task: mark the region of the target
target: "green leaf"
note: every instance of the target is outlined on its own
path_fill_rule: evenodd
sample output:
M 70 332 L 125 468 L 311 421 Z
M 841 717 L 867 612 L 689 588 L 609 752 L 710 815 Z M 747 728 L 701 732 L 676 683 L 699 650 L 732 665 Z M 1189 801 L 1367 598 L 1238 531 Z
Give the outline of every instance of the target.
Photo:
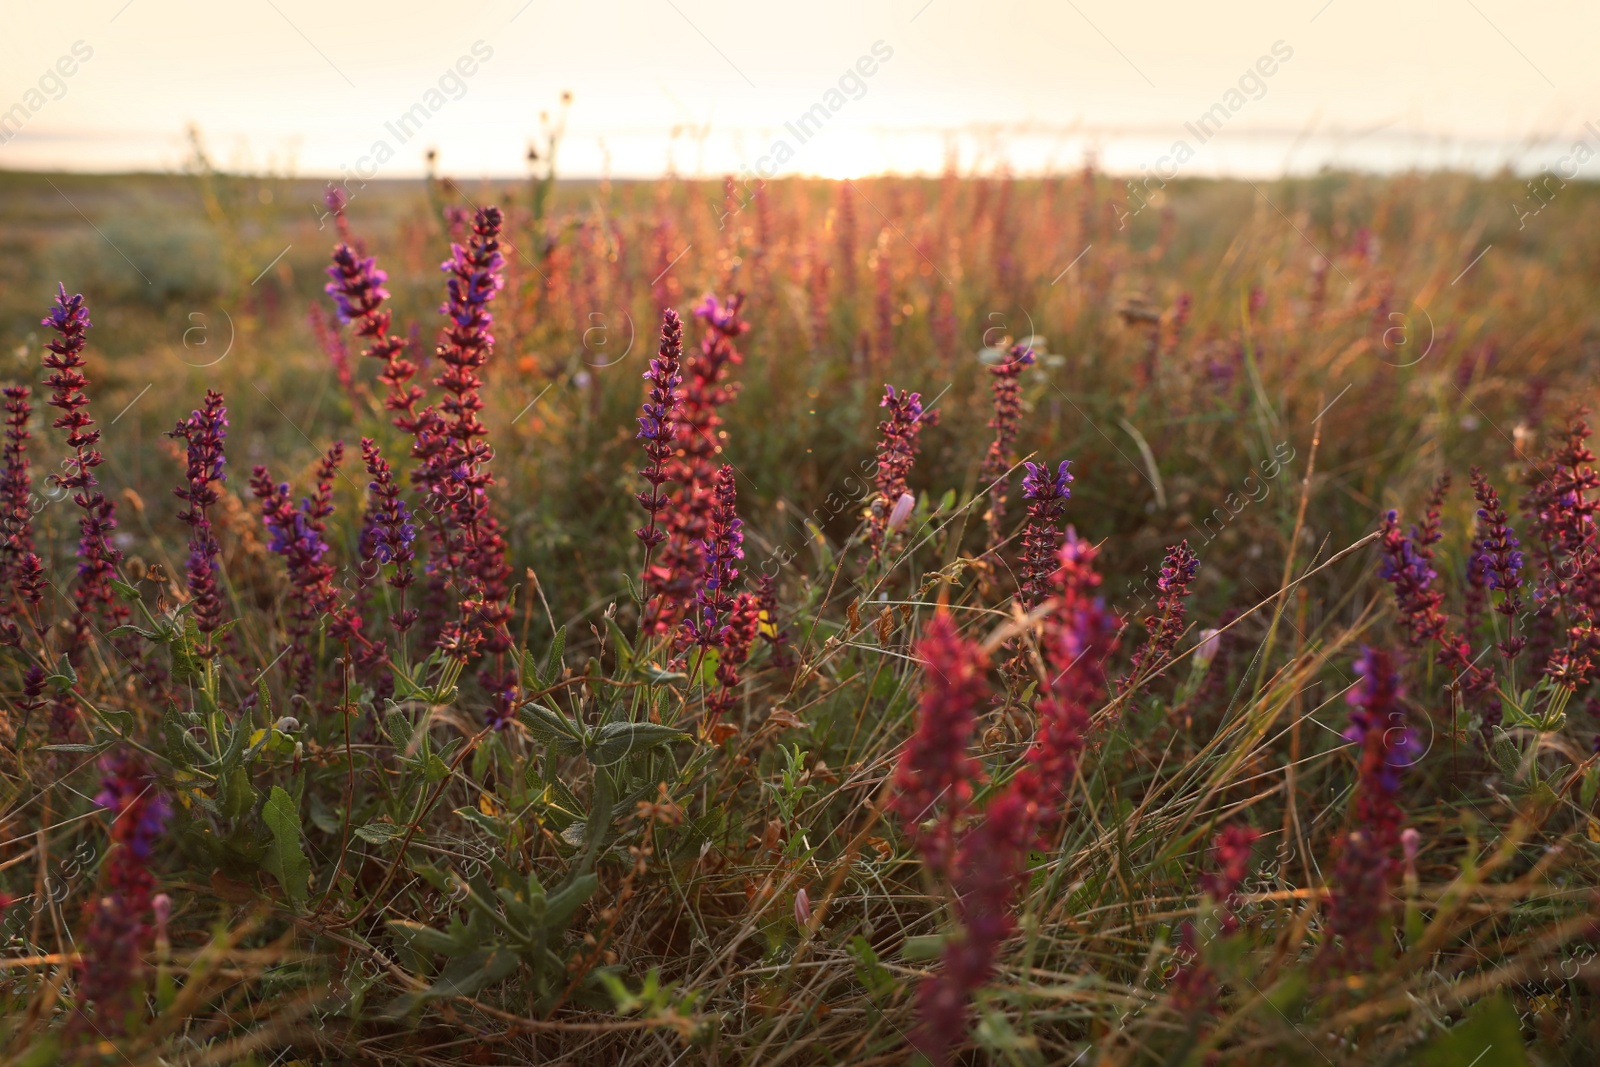
M 223 819 L 235 819 L 245 814 L 254 804 L 258 794 L 251 784 L 248 773 L 242 768 L 237 768 L 218 778 L 220 794 L 218 798 Z
M 310 875 L 310 867 L 301 847 L 302 830 L 298 810 L 290 795 L 280 787 L 274 786 L 263 809 L 263 817 L 271 831 L 273 840 L 263 864 L 266 870 L 276 878 L 293 906 L 299 908 L 307 898 Z
M 171 671 L 174 682 L 198 681 L 203 677 L 204 661 L 193 653 L 193 649 L 199 642 L 199 632 L 193 617 L 185 617 L 182 633 L 174 636 L 168 644 L 172 664 Z
M 1437 1035 L 1411 1058 L 1411 1062 L 1421 1067 L 1500 1067 L 1528 1067 L 1517 1013 L 1503 995 L 1496 994 L 1473 1006 L 1462 1023 L 1450 1030 Z
M 423 688 L 412 676 L 391 662 L 390 669 L 395 678 L 395 685 L 394 700 L 399 701 L 404 701 L 425 692 Z
M 71 690 L 78 682 L 78 675 L 66 655 L 62 654 L 57 663 L 54 672 L 45 679 L 57 692 L 65 693 Z
M 226 745 L 218 765 L 218 777 L 225 777 L 241 764 L 253 729 L 253 724 L 248 716 L 240 715 L 232 722 Z
M 120 736 L 125 737 L 132 735 L 135 720 L 132 712 L 119 710 L 96 709 L 98 715 L 103 720 Z
M 456 930 L 450 932 L 440 931 L 419 923 L 403 920 L 389 920 L 388 926 L 412 948 L 422 952 L 455 956 L 469 954 L 476 946 L 467 942 L 469 938 L 461 936 L 471 931 L 457 920 L 452 923 Z
M 189 748 L 186 728 L 176 709 L 169 709 L 163 718 L 162 727 L 166 757 L 176 766 L 187 769 L 193 765 Z
M 892 974 L 882 966 L 876 953 L 862 935 L 855 935 L 848 944 L 847 951 L 855 960 L 855 970 L 859 983 L 876 999 L 894 992 L 898 985 Z
M 606 615 L 605 620 L 610 635 L 615 643 L 618 660 L 618 669 L 622 672 L 628 671 L 636 657 L 634 648 L 621 627 L 612 616 Z
M 354 830 L 355 836 L 371 844 L 381 844 L 402 839 L 405 835 L 409 827 L 386 823 L 375 822 L 366 824 Z
M 586 874 L 577 877 L 568 885 L 555 893 L 548 896 L 546 900 L 545 920 L 548 927 L 559 930 L 566 926 L 577 909 L 591 897 L 598 887 L 598 877 L 592 874 Z
M 907 937 L 903 943 L 901 951 L 902 958 L 908 961 L 935 959 L 942 955 L 946 938 L 943 934 Z
M 420 993 L 408 994 L 392 1003 L 386 1013 L 392 1017 L 404 1016 L 428 1000 L 458 996 L 470 996 L 486 986 L 505 978 L 515 971 L 519 963 L 518 955 L 510 949 L 499 947 L 480 951 L 453 959 L 429 989 Z
M 580 728 L 558 712 L 545 706 L 535 703 L 528 703 L 518 709 L 517 718 L 535 739 L 544 743 L 556 745 L 562 755 L 572 755 L 581 750 L 582 733 Z
M 575 871 L 587 873 L 592 867 L 610 826 L 616 800 L 615 784 L 607 772 L 596 771 L 590 809 L 584 822 L 583 841 L 583 850 L 574 866 Z
M 39 747 L 38 751 L 45 752 L 73 753 L 78 754 L 96 753 L 106 750 L 111 744 L 85 744 L 69 743 L 67 744 L 44 745 Z
M 312 792 L 309 797 L 307 814 L 311 825 L 317 830 L 330 835 L 340 833 L 343 825 L 340 815 L 326 803 L 318 793 Z
M 136 603 L 140 601 L 140 595 L 136 586 L 116 578 L 111 578 L 110 583 L 113 589 L 121 599 L 129 603 Z
M 564 668 L 562 659 L 566 645 L 567 635 L 566 626 L 557 629 L 548 652 L 542 677 L 541 688 L 547 687 L 554 684 L 559 678 Z
M 503 821 L 487 814 L 474 807 L 464 806 L 454 810 L 454 814 L 474 824 L 496 838 L 503 838 L 507 832 L 508 828 Z
M 138 636 L 149 641 L 159 643 L 163 640 L 163 635 L 155 631 L 151 631 L 132 624 L 122 624 L 110 630 L 109 636 L 115 637 L 128 636 Z
M 386 716 L 385 725 L 389 736 L 398 752 L 408 756 L 414 733 L 414 727 L 405 711 L 397 710 Z
M 597 766 L 611 766 L 633 754 L 646 752 L 661 745 L 689 736 L 683 731 L 659 724 L 646 722 L 613 722 L 605 725 L 598 731 L 595 742 L 586 751 L 587 758 Z

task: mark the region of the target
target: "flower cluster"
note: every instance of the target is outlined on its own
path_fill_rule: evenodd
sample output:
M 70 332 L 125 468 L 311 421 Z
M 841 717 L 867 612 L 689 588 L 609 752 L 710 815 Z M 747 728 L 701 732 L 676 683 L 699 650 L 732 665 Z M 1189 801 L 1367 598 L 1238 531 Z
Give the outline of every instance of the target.
M 987 425 L 996 432 L 984 459 L 980 477 L 989 488 L 990 504 L 986 517 L 988 529 L 988 546 L 991 551 L 1001 543 L 1008 497 L 1006 478 L 1013 461 L 1013 451 L 1021 415 L 1021 384 L 1019 379 L 1023 370 L 1035 362 L 1035 354 L 1027 345 L 1018 343 L 1009 347 L 1005 359 L 988 368 L 992 377 L 993 415 Z
M 1509 635 L 1499 643 L 1500 652 L 1508 659 L 1516 658 L 1526 644 L 1526 637 L 1510 632 L 1522 610 L 1523 605 L 1520 593 L 1524 560 L 1519 541 L 1509 523 L 1509 519 L 1495 490 L 1481 470 L 1473 468 L 1472 483 L 1475 497 L 1479 505 L 1477 512 L 1480 530 L 1475 561 L 1489 588 L 1502 594 L 1493 609 L 1505 618 Z
M 942 873 L 948 871 L 953 854 L 955 824 L 971 796 L 978 767 L 967 751 L 974 728 L 976 712 L 988 695 L 986 655 L 978 645 L 960 636 L 948 614 L 941 612 L 930 621 L 915 651 L 923 666 L 925 685 L 914 728 L 894 772 L 892 805 L 932 871 Z
M 424 391 L 412 381 L 420 369 L 405 356 L 407 340 L 390 332 L 393 313 L 383 305 L 390 295 L 384 286 L 388 276 L 371 257 L 363 257 L 348 243 L 342 243 L 333 250 L 333 261 L 327 272 L 332 280 L 324 288 L 334 298 L 340 321 L 353 324 L 355 335 L 369 342 L 363 356 L 382 361 L 383 367 L 378 380 L 389 389 L 384 405 L 393 413 L 393 424 L 414 436 L 421 428 L 417 406 L 425 397 Z
M 713 479 L 710 521 L 706 536 L 700 544 L 703 554 L 702 577 L 696 591 L 695 608 L 683 621 L 684 643 L 704 648 L 715 647 L 718 643 L 723 618 L 734 602 L 732 586 L 739 573 L 739 562 L 744 558 L 742 521 L 737 514 L 736 486 L 731 465 L 722 465 Z
M 1249 865 L 1254 846 L 1261 836 L 1260 832 L 1252 827 L 1235 825 L 1227 827 L 1213 841 L 1214 871 L 1202 877 L 1202 884 L 1206 892 L 1223 910 L 1222 928 L 1224 933 L 1230 933 L 1237 929 L 1239 924 L 1235 911 L 1238 905 L 1237 891 L 1249 872 Z
M 944 945 L 939 973 L 921 985 L 918 991 L 919 1025 L 912 1035 L 913 1044 L 937 1067 L 949 1062 L 950 1050 L 967 1032 L 972 994 L 993 976 L 999 948 L 1014 929 L 1013 906 L 1018 886 L 1025 874 L 1025 859 L 1034 837 L 1034 823 L 1028 802 L 1018 790 L 1007 790 L 987 805 L 982 821 L 963 838 L 954 863 L 956 911 L 959 928 Z
M 1387 911 L 1391 885 L 1400 869 L 1399 852 L 1403 815 L 1397 800 L 1402 771 L 1421 757 L 1406 721 L 1399 680 L 1389 653 L 1366 648 L 1355 667 L 1362 680 L 1347 698 L 1352 706 L 1349 726 L 1343 736 L 1357 747 L 1359 763 L 1351 825 L 1334 872 L 1329 921 L 1329 938 L 1322 951 L 1339 966 L 1350 968 L 1371 957 L 1379 922 Z
M 642 441 L 649 464 L 640 474 L 649 483 L 650 489 L 637 494 L 637 499 L 649 516 L 648 524 L 634 532 L 646 549 L 645 582 L 650 582 L 649 551 L 667 539 L 668 534 L 657 526 L 658 514 L 669 504 L 670 496 L 660 488 L 668 479 L 666 464 L 676 449 L 676 429 L 682 406 L 681 386 L 682 324 L 676 312 L 668 307 L 664 312 L 658 356 L 652 359 L 644 377 L 650 384 L 647 401 L 642 405 L 637 438 Z
M 476 212 L 470 245 L 452 244 L 452 256 L 440 266 L 448 274 L 447 299 L 440 309 L 448 321 L 436 354 L 445 368 L 433 381 L 445 395 L 437 411 L 430 410 L 429 425 L 417 440 L 428 490 L 448 507 L 448 529 L 442 543 L 435 546 L 434 566 L 441 565 L 463 587 L 459 618 L 446 626 L 439 645 L 464 662 L 482 648 L 501 657 L 509 648 L 508 622 L 509 568 L 505 561 L 505 543 L 496 518 L 490 513 L 488 491 L 495 481 L 487 466 L 494 456 L 478 413 L 483 408 L 480 374 L 493 350 L 494 340 L 489 303 L 504 285 L 499 236 L 504 219 L 498 208 L 490 206 Z M 503 679 L 493 678 L 490 687 L 498 693 L 491 715 L 503 723 L 508 716 Z
M 1032 804 L 1037 825 L 1042 829 L 1053 826 L 1064 812 L 1067 792 L 1075 773 L 1092 711 L 1099 706 L 1106 694 L 1105 660 L 1117 649 L 1117 623 L 1096 592 L 1102 581 L 1094 566 L 1097 548 L 1079 538 L 1070 525 L 1058 556 L 1060 566 L 1052 577 L 1058 604 L 1045 621 L 1041 648 L 1047 675 L 1036 708 L 1040 725 L 1026 755 L 1026 765 L 1015 781 L 1015 787 L 1024 792 Z
M 503 729 L 509 722 L 517 684 L 517 671 L 506 669 L 505 658 L 512 645 L 509 629 L 510 570 L 505 539 L 499 520 L 491 513 L 489 491 L 495 480 L 487 466 L 495 456 L 478 413 L 483 409 L 481 374 L 491 356 L 495 341 L 489 304 L 504 286 L 501 239 L 504 215 L 490 205 L 475 212 L 468 244 L 452 243 L 452 256 L 440 266 L 449 275 L 446 300 L 439 310 L 448 320 L 436 353 L 444 368 L 434 381 L 444 395 L 437 408 L 429 408 L 421 415 L 415 450 L 422 463 L 418 479 L 444 509 L 436 536 L 430 543 L 429 571 L 460 588 L 458 615 L 439 631 L 438 646 L 458 662 L 467 663 L 482 651 L 494 656 L 494 664 L 481 671 L 478 678 L 493 698 L 487 714 L 492 725 Z
M 27 442 L 32 438 L 28 426 L 32 411 L 29 386 L 17 385 L 4 387 L 5 407 L 3 459 L 0 463 L 0 527 L 0 559 L 9 574 L 19 557 L 34 550 L 31 501 L 32 485 Z
M 354 395 L 354 372 L 350 359 L 349 347 L 340 329 L 340 319 L 330 318 L 320 305 L 312 305 L 307 314 L 307 323 L 318 345 L 327 356 L 341 390 L 348 395 Z
M 1398 511 L 1391 509 L 1385 514 L 1381 529 L 1380 545 L 1383 555 L 1379 575 L 1393 586 L 1398 607 L 1412 644 L 1416 645 L 1437 637 L 1445 631 L 1447 624 L 1440 609 L 1444 600 L 1443 592 L 1433 588 L 1432 583 L 1438 574 L 1431 565 L 1430 554 L 1419 548 L 1414 538 L 1408 536 L 1401 530 Z
M 732 709 L 736 692 L 741 681 L 740 668 L 747 660 L 760 628 L 761 611 L 757 595 L 743 590 L 734 596 L 718 641 L 719 658 L 715 673 L 719 688 L 708 695 L 706 702 L 708 720 L 713 726 Z
M 417 610 L 406 606 L 406 592 L 416 579 L 412 563 L 415 558 L 414 544 L 417 532 L 390 466 L 372 439 L 363 437 L 360 447 L 365 468 L 371 480 L 368 487 L 373 497 L 369 506 L 370 522 L 370 563 L 380 568 L 392 564 L 395 568 L 386 583 L 397 592 L 398 606 L 388 619 L 397 635 L 403 636 L 417 620 Z
M 249 486 L 261 506 L 264 523 L 270 535 L 268 550 L 285 558 L 291 583 L 288 666 L 297 688 L 303 693 L 310 688 L 313 660 L 309 638 L 322 614 L 333 608 L 338 598 L 331 582 L 335 572 L 331 563 L 323 561 L 330 547 L 325 537 L 325 520 L 332 512 L 331 495 L 332 477 L 343 454 L 342 442 L 335 442 L 319 465 L 316 493 L 294 505 L 288 483 L 273 483 L 266 466 L 255 466 Z
M 51 476 L 56 485 L 73 491 L 73 501 L 82 511 L 78 557 L 79 584 L 73 589 L 76 609 L 71 625 L 69 643 L 75 655 L 87 641 L 92 628 L 91 615 L 98 610 L 112 624 L 120 624 L 130 613 L 115 597 L 111 583 L 122 557 L 110 540 L 111 531 L 116 528 L 115 505 L 98 491 L 94 469 L 104 461 L 96 446 L 101 436 L 87 410 L 84 348 L 87 329 L 92 325 L 82 294 L 67 296 L 64 286 L 59 286 L 56 304 L 41 322 L 59 335 L 47 342 L 44 366 L 53 372 L 44 381 L 52 390 L 50 405 L 63 411 L 51 425 L 68 431 L 67 444 L 74 452 L 63 462 L 67 473 Z
M 1213 935 L 1225 936 L 1238 930 L 1240 923 L 1237 913 L 1239 888 L 1246 878 L 1254 845 L 1260 838 L 1260 832 L 1251 827 L 1234 825 L 1224 828 L 1213 841 L 1213 870 L 1202 877 L 1201 884 L 1216 913 L 1214 923 L 1208 924 Z M 1200 956 L 1200 944 L 1194 923 L 1186 921 L 1181 927 L 1179 955 L 1185 962 L 1173 979 L 1172 1001 L 1181 1013 L 1193 1015 L 1214 1010 L 1218 997 L 1217 977 L 1210 965 Z
M 732 591 L 744 557 L 742 523 L 737 513 L 737 494 L 733 467 L 723 464 L 713 478 L 712 503 L 706 537 L 702 540 L 703 564 L 692 610 L 682 619 L 679 643 L 684 648 L 717 649 L 719 654 L 717 671 L 719 689 L 708 697 L 706 730 L 710 731 L 733 703 L 733 693 L 740 681 L 738 668 L 746 659 L 759 627 L 759 607 L 754 593 Z
M 105 1033 L 121 1032 L 125 1013 L 134 1005 L 134 981 L 140 972 L 142 952 L 150 936 L 146 918 L 151 914 L 155 879 L 150 867 L 155 843 L 161 838 L 169 812 L 168 804 L 142 765 L 134 757 L 118 754 L 102 759 L 103 782 L 95 802 L 111 814 L 110 829 L 112 848 L 105 867 L 104 891 L 86 905 L 88 925 L 81 954 L 80 976 L 82 996 L 95 1007 L 95 1028 Z
M 20 631 L 13 618 L 25 604 L 35 608 L 42 600 L 43 579 L 42 564 L 36 553 L 32 527 L 33 501 L 32 481 L 27 450 L 31 434 L 27 426 L 31 415 L 30 388 L 21 385 L 4 387 L 5 407 L 3 457 L 0 461 L 0 642 L 14 645 L 20 641 Z
M 901 499 L 909 494 L 907 480 L 918 453 L 920 433 L 924 426 L 937 424 L 937 413 L 924 410 L 919 392 L 897 391 L 893 385 L 886 385 L 881 407 L 888 409 L 888 417 L 879 424 L 880 442 L 877 448 L 876 492 L 867 516 L 867 536 L 876 556 L 881 553 L 890 536 L 889 523 L 891 513 Z
M 1564 441 L 1537 467 L 1523 505 L 1538 539 L 1534 553 L 1540 572 L 1531 594 L 1536 607 L 1529 644 L 1533 670 L 1570 689 L 1577 691 L 1590 680 L 1600 648 L 1600 554 L 1595 547 L 1595 513 L 1600 504 L 1592 495 L 1600 485 L 1600 476 L 1593 467 L 1594 455 L 1587 443 L 1590 430 L 1582 410 L 1570 421 Z M 1565 645 L 1557 648 L 1559 634 L 1567 637 Z
M 1160 592 L 1155 614 L 1145 619 L 1147 641 L 1133 656 L 1125 682 L 1132 683 L 1157 670 L 1166 663 L 1184 630 L 1186 609 L 1183 601 L 1190 593 L 1189 587 L 1199 569 L 1199 561 L 1185 540 L 1168 550 L 1157 580 L 1157 587 Z
M 1059 552 L 1062 539 L 1059 523 L 1064 514 L 1073 478 L 1069 470 L 1071 461 L 1061 461 L 1053 475 L 1047 465 L 1028 461 L 1022 487 L 1028 511 L 1028 520 L 1023 535 L 1019 562 L 1018 599 L 1025 609 L 1034 607 L 1048 595 L 1050 581 L 1059 565 Z
M 1594 536 L 1594 517 L 1600 501 L 1592 495 L 1600 488 L 1600 475 L 1593 467 L 1596 456 L 1586 443 L 1591 430 L 1582 411 L 1570 421 L 1563 441 L 1539 468 L 1537 477 L 1525 505 L 1532 514 L 1546 551 L 1572 557 L 1579 555 Z M 1564 591 L 1558 587 L 1552 590 L 1558 594 Z
M 1435 489 L 1421 529 L 1413 527 L 1409 537 L 1400 531 L 1398 512 L 1391 510 L 1385 514 L 1380 533 L 1380 547 L 1383 554 L 1379 575 L 1393 586 L 1398 609 L 1412 645 L 1418 646 L 1431 641 L 1439 644 L 1435 659 L 1438 664 L 1455 668 L 1467 693 L 1481 696 L 1493 683 L 1492 672 L 1474 663 L 1467 637 L 1453 630 L 1443 610 L 1444 593 L 1431 584 L 1438 575 L 1434 568 L 1431 546 L 1440 539 L 1437 511 L 1449 479 L 1441 479 Z
M 758 580 L 758 585 L 756 594 L 761 637 L 771 649 L 771 663 L 778 668 L 788 668 L 792 662 L 791 654 L 787 644 L 789 635 L 780 623 L 775 575 L 763 572 Z
M 223 606 L 217 578 L 220 568 L 218 556 L 220 548 L 212 526 L 210 510 L 220 499 L 219 486 L 226 480 L 224 446 L 228 425 L 227 411 L 222 393 L 208 389 L 201 408 L 179 422 L 169 436 L 185 441 L 187 458 L 186 483 L 175 490 L 175 494 L 188 505 L 177 517 L 190 528 L 187 576 L 193 617 L 203 642 L 197 653 L 205 657 L 214 653 L 208 638 L 221 624 Z
M 667 535 L 658 565 L 646 577 L 647 629 L 655 634 L 671 632 L 689 609 L 700 583 L 704 558 L 700 545 L 706 539 L 713 502 L 713 491 L 724 434 L 719 409 L 736 398 L 739 386 L 729 380 L 733 369 L 744 361 L 734 342 L 750 328 L 740 316 L 744 295 L 736 292 L 725 304 L 709 294 L 693 312 L 707 327 L 702 343 L 686 369 L 681 410 L 676 426 L 677 453 L 664 472 L 676 485 L 670 504 L 660 511 L 661 528 Z
M 1028 849 L 1047 845 L 1043 835 L 1064 817 L 1091 711 L 1105 695 L 1103 659 L 1115 649 L 1115 623 L 1094 591 L 1101 581 L 1093 566 L 1096 551 L 1069 527 L 1055 578 L 1059 600 L 1045 628 L 1044 655 L 1049 679 L 1038 704 L 1039 728 L 1019 770 L 985 808 L 979 821 L 953 846 L 954 828 L 970 795 L 977 769 L 966 752 L 975 710 L 987 694 L 982 651 L 956 637 L 946 615 L 936 616 L 920 648 L 928 664 L 928 681 L 914 734 L 896 771 L 894 804 L 933 871 L 952 875 L 960 931 L 946 944 L 941 972 L 919 989 L 920 1024 L 912 1040 L 935 1064 L 947 1063 L 950 1049 L 967 1029 L 971 994 L 992 975 L 999 947 L 1013 929 L 1012 904 L 1024 880 Z M 943 809 L 929 826 L 926 816 L 942 803 Z

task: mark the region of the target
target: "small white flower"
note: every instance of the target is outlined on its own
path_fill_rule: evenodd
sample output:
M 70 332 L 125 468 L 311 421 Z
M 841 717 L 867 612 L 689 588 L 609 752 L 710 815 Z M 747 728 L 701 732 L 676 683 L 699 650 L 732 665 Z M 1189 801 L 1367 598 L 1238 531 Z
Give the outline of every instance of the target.
M 794 911 L 797 924 L 801 926 L 807 926 L 811 918 L 811 909 L 806 888 L 801 888 L 796 893 L 794 903 Z
M 1217 653 L 1220 643 L 1220 630 L 1213 628 L 1208 628 L 1201 631 L 1194 655 L 1195 661 L 1201 668 L 1208 666 Z

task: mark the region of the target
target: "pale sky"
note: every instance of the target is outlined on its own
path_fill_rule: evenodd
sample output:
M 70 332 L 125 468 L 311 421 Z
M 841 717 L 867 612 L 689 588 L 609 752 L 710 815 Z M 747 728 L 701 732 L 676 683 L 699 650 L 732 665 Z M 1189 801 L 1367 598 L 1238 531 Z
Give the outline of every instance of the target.
M 542 110 L 556 110 L 563 89 L 574 93 L 559 169 L 566 176 L 716 174 L 765 165 L 773 174 L 937 173 L 951 151 L 962 169 L 1077 167 L 1088 149 L 1114 170 L 1154 167 L 1180 137 L 1195 150 L 1188 172 L 1269 174 L 1327 164 L 1370 166 L 1550 166 L 1580 138 L 1600 149 L 1600 4 L 1560 0 L 1536 8 L 1506 0 L 1239 0 L 1215 3 L 1102 0 L 816 0 L 794 5 L 716 0 L 498 0 L 477 4 L 287 0 L 100 0 L 46 4 L 2 0 L 0 27 L 0 168 L 179 169 L 185 157 L 184 128 L 197 123 L 220 162 L 318 176 L 361 165 L 382 178 L 419 174 L 425 147 L 439 149 L 442 171 L 462 178 L 525 174 L 524 156 Z M 1220 103 L 1222 134 L 1203 143 L 1185 125 Z M 387 126 L 419 104 L 420 130 L 403 139 Z M 820 104 L 821 110 L 803 139 L 785 127 Z M 383 141 L 392 157 L 360 164 Z M 790 151 L 780 164 L 770 157 L 780 138 Z

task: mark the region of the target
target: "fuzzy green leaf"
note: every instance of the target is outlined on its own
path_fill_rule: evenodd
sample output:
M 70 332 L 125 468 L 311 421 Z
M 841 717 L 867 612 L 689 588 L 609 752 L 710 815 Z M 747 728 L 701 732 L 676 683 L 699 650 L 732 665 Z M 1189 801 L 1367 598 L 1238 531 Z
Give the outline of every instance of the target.
M 280 787 L 274 786 L 263 809 L 263 817 L 272 835 L 272 841 L 262 866 L 276 878 L 293 906 L 298 908 L 306 901 L 311 871 L 301 846 L 302 829 L 298 810 L 292 798 Z

